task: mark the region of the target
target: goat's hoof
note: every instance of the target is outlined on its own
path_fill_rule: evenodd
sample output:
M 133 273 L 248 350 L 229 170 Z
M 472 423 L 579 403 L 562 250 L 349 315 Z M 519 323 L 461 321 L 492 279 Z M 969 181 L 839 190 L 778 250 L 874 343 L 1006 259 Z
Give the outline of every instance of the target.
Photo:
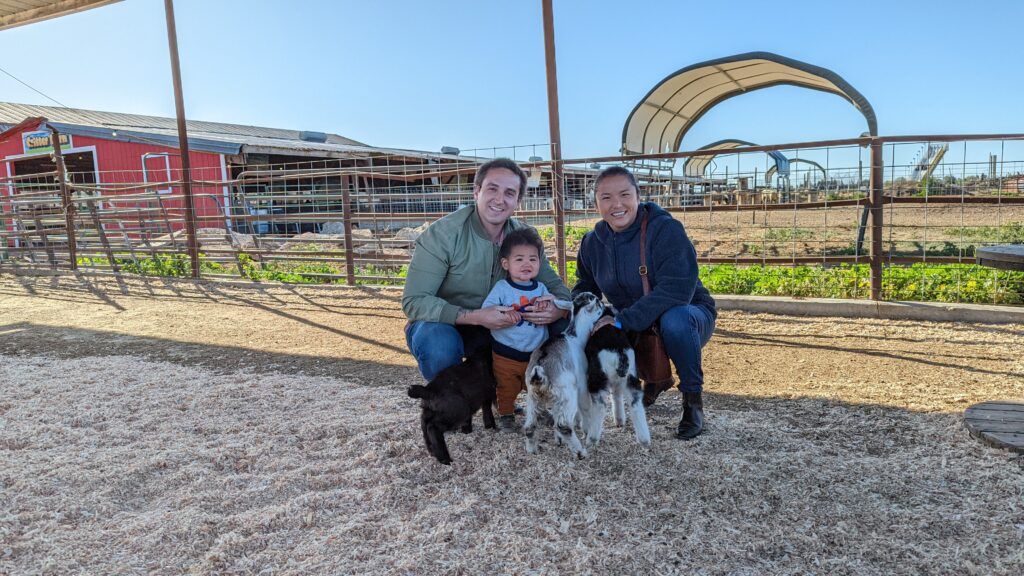
M 453 460 L 449 459 L 445 458 L 445 459 L 440 458 L 439 457 L 438 462 L 443 465 L 450 466 Z

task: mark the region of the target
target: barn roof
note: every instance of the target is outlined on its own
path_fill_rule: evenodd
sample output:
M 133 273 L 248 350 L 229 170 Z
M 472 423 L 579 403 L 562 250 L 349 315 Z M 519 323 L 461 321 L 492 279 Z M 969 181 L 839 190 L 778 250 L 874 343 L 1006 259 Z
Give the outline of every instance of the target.
M 146 141 L 176 148 L 178 143 L 176 121 L 172 118 L 35 105 L 0 102 L 0 124 L 13 125 L 28 117 L 45 117 L 61 131 L 72 134 L 127 141 Z M 325 142 L 303 140 L 301 131 L 191 120 L 187 123 L 190 146 L 197 150 L 229 154 L 238 154 L 243 146 L 254 148 L 266 148 L 269 154 L 277 150 L 302 151 L 343 151 L 352 148 L 369 148 L 365 144 L 334 134 L 319 134 L 315 137 Z
M 836 94 L 847 100 L 865 116 L 870 135 L 877 135 L 877 121 L 870 103 L 844 79 L 830 70 L 767 52 L 751 52 L 695 64 L 677 71 L 657 84 L 634 108 L 626 120 L 622 135 L 622 154 L 662 153 L 676 151 L 688 130 L 711 108 L 723 101 L 747 92 L 779 85 L 792 85 Z

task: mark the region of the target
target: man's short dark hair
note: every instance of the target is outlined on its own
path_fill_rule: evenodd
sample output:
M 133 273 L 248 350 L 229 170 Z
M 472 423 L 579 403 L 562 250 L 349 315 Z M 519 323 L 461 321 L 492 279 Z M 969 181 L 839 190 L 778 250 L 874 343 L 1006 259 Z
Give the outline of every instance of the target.
M 606 168 L 599 173 L 594 182 L 594 188 L 595 194 L 600 182 L 607 178 L 618 176 L 625 176 L 633 187 L 639 194 L 639 186 L 633 173 L 624 167 L 620 166 L 613 166 Z
M 509 256 L 513 248 L 517 246 L 532 246 L 536 248 L 539 257 L 543 252 L 543 242 L 536 230 L 531 227 L 527 227 L 514 230 L 508 233 L 503 241 L 499 251 L 499 258 L 503 259 Z
M 476 172 L 473 181 L 474 187 L 481 187 L 489 171 L 493 169 L 500 168 L 510 170 L 520 179 L 518 200 L 520 200 L 525 196 L 527 183 L 526 175 L 516 162 L 508 158 L 495 158 L 481 165 Z

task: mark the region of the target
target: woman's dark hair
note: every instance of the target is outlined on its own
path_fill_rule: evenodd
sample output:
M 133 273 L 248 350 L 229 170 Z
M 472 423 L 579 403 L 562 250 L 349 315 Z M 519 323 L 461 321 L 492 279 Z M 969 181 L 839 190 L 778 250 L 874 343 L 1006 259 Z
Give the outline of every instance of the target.
M 621 166 L 613 166 L 606 168 L 599 173 L 594 182 L 594 189 L 595 193 L 602 180 L 610 177 L 621 176 L 625 176 L 633 187 L 639 194 L 639 187 L 635 176 L 627 169 Z
M 525 196 L 527 183 L 526 175 L 516 162 L 507 158 L 495 158 L 481 165 L 476 172 L 473 181 L 475 187 L 480 189 L 490 170 L 499 168 L 506 169 L 514 173 L 519 179 L 519 194 L 517 200 L 521 200 Z
M 543 242 L 536 230 L 530 227 L 527 227 L 514 230 L 507 234 L 499 250 L 499 258 L 503 259 L 508 257 L 513 247 L 520 246 L 532 246 L 536 248 L 539 257 L 543 252 Z

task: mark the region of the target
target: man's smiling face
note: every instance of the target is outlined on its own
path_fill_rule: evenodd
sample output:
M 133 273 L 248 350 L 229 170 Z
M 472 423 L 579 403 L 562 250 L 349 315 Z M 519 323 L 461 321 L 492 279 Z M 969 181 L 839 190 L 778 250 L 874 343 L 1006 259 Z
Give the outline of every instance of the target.
M 487 173 L 481 185 L 473 191 L 478 215 L 483 223 L 493 226 L 503 226 L 508 219 L 514 212 L 518 204 L 520 185 L 520 178 L 510 170 L 503 168 L 491 168 Z

